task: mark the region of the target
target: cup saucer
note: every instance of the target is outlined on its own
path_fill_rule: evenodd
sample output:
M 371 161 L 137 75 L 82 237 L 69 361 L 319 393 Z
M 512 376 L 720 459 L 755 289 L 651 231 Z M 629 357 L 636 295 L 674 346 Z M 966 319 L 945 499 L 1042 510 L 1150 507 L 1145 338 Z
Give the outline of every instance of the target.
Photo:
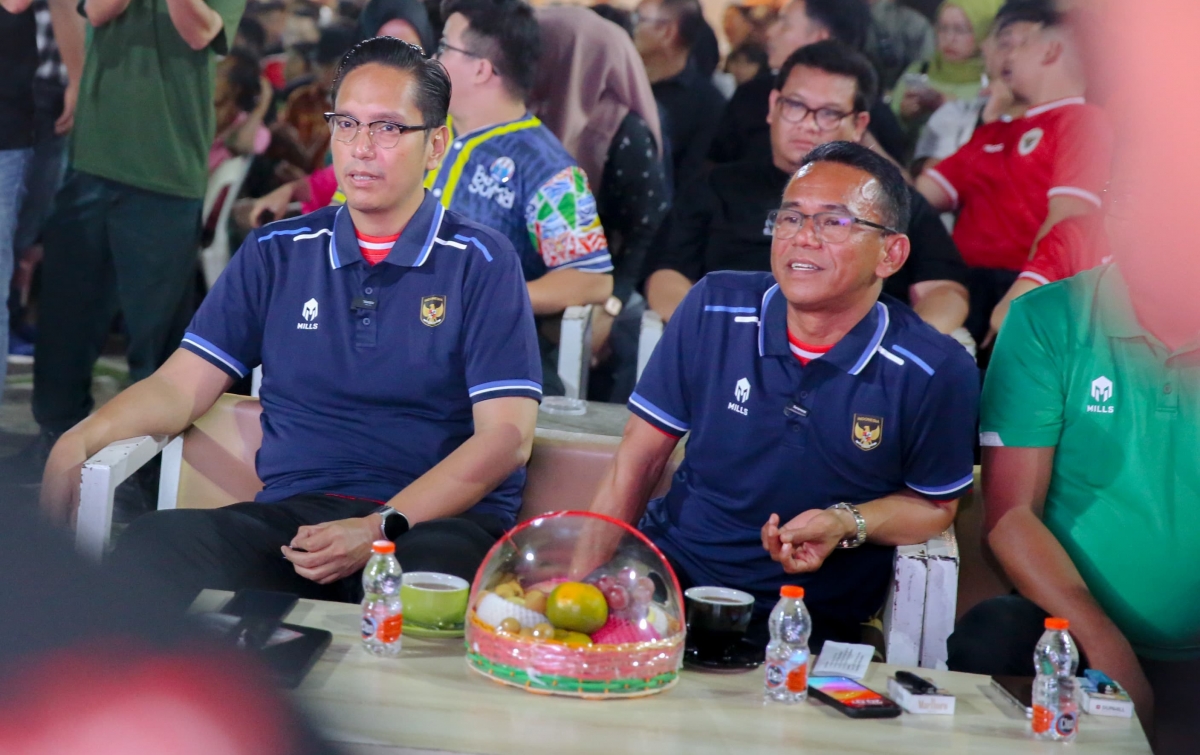
M 726 653 L 724 657 L 718 659 L 706 658 L 701 658 L 693 648 L 686 648 L 683 659 L 684 666 L 690 669 L 723 672 L 734 672 L 750 670 L 758 667 L 764 662 L 765 650 L 750 642 L 743 639 Z
M 464 636 L 465 632 L 465 627 L 440 629 L 438 628 L 428 628 L 412 624 L 406 624 L 403 628 L 403 633 L 409 635 L 424 639 L 437 639 L 460 638 Z

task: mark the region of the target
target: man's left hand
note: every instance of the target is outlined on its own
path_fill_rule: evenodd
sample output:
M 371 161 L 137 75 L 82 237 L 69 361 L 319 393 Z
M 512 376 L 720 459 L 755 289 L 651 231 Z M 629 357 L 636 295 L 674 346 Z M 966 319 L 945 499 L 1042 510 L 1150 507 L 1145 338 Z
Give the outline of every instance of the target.
M 779 545 L 778 558 L 771 554 L 783 567 L 785 572 L 791 574 L 814 572 L 820 568 L 824 561 L 837 546 L 840 541 L 854 533 L 847 525 L 846 517 L 841 516 L 840 512 L 832 510 L 808 510 L 791 520 L 778 530 Z
M 328 584 L 353 574 L 364 567 L 371 554 L 372 542 L 380 538 L 379 527 L 368 517 L 333 521 L 315 525 L 301 527 L 289 545 L 281 547 L 284 557 L 294 564 L 296 573 L 319 584 Z

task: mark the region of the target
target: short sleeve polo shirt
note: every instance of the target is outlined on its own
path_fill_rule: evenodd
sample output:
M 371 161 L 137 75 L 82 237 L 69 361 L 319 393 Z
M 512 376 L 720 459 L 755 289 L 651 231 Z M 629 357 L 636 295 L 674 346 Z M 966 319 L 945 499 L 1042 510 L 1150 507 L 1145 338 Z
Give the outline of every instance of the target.
M 1056 447 L 1043 514 L 1045 524 L 1066 550 L 1095 598 L 1140 655 L 1167 660 L 1200 656 L 1200 550 L 1195 543 L 1200 521 L 1200 340 L 1171 353 L 1138 323 L 1117 266 L 1109 264 L 1039 288 L 1015 300 L 1001 331 L 986 376 L 982 399 L 981 442 L 985 446 Z
M 174 27 L 166 0 L 131 0 L 122 14 L 90 32 L 72 133 L 71 165 L 78 170 L 145 190 L 179 197 L 203 199 L 208 181 L 208 156 L 214 140 L 216 123 L 213 107 L 217 57 L 232 48 L 246 0 L 205 0 L 205 4 L 221 17 L 223 28 L 205 49 L 193 50 Z
M 269 502 L 320 490 L 386 501 L 454 451 L 473 434 L 472 404 L 492 398 L 515 396 L 541 399 L 541 367 L 533 317 L 518 258 L 506 238 L 441 207 L 429 193 L 385 259 L 373 267 L 363 261 L 348 208 L 328 208 L 298 218 L 270 224 L 249 236 L 192 320 L 181 345 L 237 379 L 262 364 L 263 442 L 255 464 L 265 487 L 256 500 Z M 473 510 L 498 514 L 509 526 L 515 522 L 526 472 L 521 468 L 488 495 Z
M 891 574 L 893 549 L 870 544 L 833 553 L 817 573 L 788 576 L 761 546 L 760 530 L 773 512 L 785 523 L 806 510 L 827 508 L 839 502 L 866 503 L 908 488 L 935 501 L 956 499 L 971 487 L 979 379 L 975 364 L 960 345 L 923 323 L 910 309 L 885 294 L 859 323 L 826 354 L 802 367 L 789 348 L 785 299 L 769 273 L 725 272 L 709 274 L 693 288 L 669 323 L 630 400 L 631 411 L 661 431 L 676 438 L 690 432 L 686 456 L 665 498 L 653 502 L 640 527 L 699 584 L 725 585 L 751 591 L 762 609 L 773 605 L 783 584 L 799 583 L 806 587 L 806 600 L 816 611 L 863 621 L 880 606 Z
M 454 136 L 441 165 L 426 176 L 425 186 L 448 208 L 505 234 L 520 256 L 526 280 L 535 280 L 551 270 L 567 268 L 606 274 L 614 269 L 594 197 L 582 170 L 556 137 L 535 117 L 530 114 L 521 119 Z
M 952 155 L 925 172 L 948 193 L 959 213 L 953 237 L 966 264 L 973 267 L 1021 270 L 1030 253 L 1037 234 L 1049 211 L 1049 199 L 1055 196 L 1074 196 L 1100 207 L 1100 196 L 1109 175 L 1113 137 L 1103 112 L 1076 96 L 1030 108 L 1024 117 L 1010 121 L 998 121 L 977 127 L 969 142 Z

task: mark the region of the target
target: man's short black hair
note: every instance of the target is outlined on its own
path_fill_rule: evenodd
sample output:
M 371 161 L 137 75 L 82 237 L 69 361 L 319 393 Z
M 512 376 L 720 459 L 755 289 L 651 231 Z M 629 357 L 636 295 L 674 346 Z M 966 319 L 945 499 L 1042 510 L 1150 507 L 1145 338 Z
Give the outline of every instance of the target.
M 705 23 L 703 16 L 703 11 L 698 0 L 660 0 L 660 7 L 675 19 L 679 40 L 683 48 L 689 50 L 694 46 L 700 37 Z
M 1025 22 L 1041 24 L 1050 27 L 1059 25 L 1063 19 L 1062 13 L 1057 9 L 1055 0 L 1009 0 L 999 9 L 994 22 L 994 27 L 998 32 L 1011 24 Z
M 878 181 L 883 191 L 882 199 L 878 210 L 883 225 L 901 233 L 907 232 L 911 211 L 911 202 L 908 187 L 899 169 L 890 161 L 866 147 L 852 142 L 836 141 L 821 145 L 809 152 L 803 159 L 800 169 L 807 165 L 820 162 L 832 162 L 854 167 L 871 175 Z
M 855 79 L 854 112 L 867 112 L 874 106 L 878 93 L 878 76 L 873 65 L 864 55 L 842 42 L 833 39 L 829 39 L 801 47 L 790 55 L 782 65 L 776 77 L 774 88 L 778 91 L 782 90 L 795 67 L 801 66 Z
M 540 29 L 531 6 L 523 0 L 444 0 L 441 9 L 442 18 L 447 19 L 454 13 L 461 13 L 468 21 L 465 43 L 472 52 L 490 61 L 504 82 L 510 94 L 524 101 L 532 88 L 541 51 Z
M 340 87 L 346 76 L 357 68 L 370 63 L 376 63 L 408 72 L 413 76 L 416 85 L 415 96 L 416 104 L 422 115 L 423 125 L 431 128 L 445 125 L 451 94 L 451 84 L 449 76 L 440 62 L 425 57 L 419 47 L 392 37 L 376 37 L 361 42 L 348 51 L 343 58 L 332 87 L 331 99 L 335 104 Z
M 871 13 L 866 0 L 804 0 L 806 15 L 813 21 L 825 27 L 833 38 L 843 42 L 856 50 L 863 50 L 872 20 Z

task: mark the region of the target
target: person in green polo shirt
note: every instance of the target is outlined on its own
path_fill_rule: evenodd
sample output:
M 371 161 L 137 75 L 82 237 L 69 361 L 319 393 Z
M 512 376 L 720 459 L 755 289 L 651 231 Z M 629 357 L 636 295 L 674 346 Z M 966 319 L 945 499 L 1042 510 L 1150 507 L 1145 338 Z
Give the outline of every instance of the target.
M 216 58 L 231 47 L 246 0 L 83 0 L 79 6 L 92 28 L 77 102 L 69 171 L 44 235 L 45 254 L 35 355 L 33 413 L 43 432 L 41 447 L 88 415 L 92 405 L 90 390 L 92 369 L 116 310 L 124 313 L 131 379 L 148 377 L 177 348 L 191 313 L 191 298 L 207 177 L 207 158 L 215 130 L 213 101 Z M 42 467 L 31 458 L 30 471 L 40 477 Z
M 1160 284 L 1168 276 L 1194 280 L 1196 250 L 1162 252 L 1140 248 L 1136 254 L 1117 251 L 1142 245 L 1118 244 L 1123 227 L 1136 239 L 1139 226 L 1109 217 L 1116 262 L 1037 289 L 1015 301 L 997 342 L 986 377 L 980 410 L 987 541 L 1019 594 L 983 601 L 963 617 L 949 643 L 949 668 L 977 673 L 1033 675 L 1032 653 L 1047 615 L 1066 617 L 1089 667 L 1103 670 L 1127 688 L 1147 730 L 1195 726 L 1197 675 L 1200 671 L 1200 439 L 1200 323 L 1194 303 L 1172 303 L 1172 286 Z M 1160 752 L 1175 752 L 1159 740 Z

